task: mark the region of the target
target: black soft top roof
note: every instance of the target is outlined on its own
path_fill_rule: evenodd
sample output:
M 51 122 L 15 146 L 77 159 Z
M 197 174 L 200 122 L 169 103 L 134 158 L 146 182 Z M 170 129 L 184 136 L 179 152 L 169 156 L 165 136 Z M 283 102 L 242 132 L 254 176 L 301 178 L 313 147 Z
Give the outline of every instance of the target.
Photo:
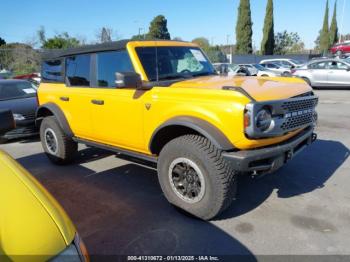
M 78 54 L 91 53 L 105 51 L 113 51 L 123 49 L 125 49 L 127 44 L 131 40 L 119 40 L 121 41 L 116 41 L 100 44 L 91 45 L 87 45 L 75 48 L 71 48 L 63 50 L 47 50 L 42 53 L 42 56 L 43 60 L 50 60 Z

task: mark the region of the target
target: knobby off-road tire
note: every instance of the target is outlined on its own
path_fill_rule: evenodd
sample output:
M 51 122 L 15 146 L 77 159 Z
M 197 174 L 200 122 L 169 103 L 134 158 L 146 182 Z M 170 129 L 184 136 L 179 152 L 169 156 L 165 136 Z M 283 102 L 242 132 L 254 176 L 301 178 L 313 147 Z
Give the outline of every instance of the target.
M 56 120 L 52 115 L 48 117 L 44 118 L 41 124 L 40 129 L 40 136 L 42 145 L 45 152 L 48 158 L 54 163 L 58 165 L 63 165 L 72 162 L 77 151 L 78 147 L 77 143 L 72 140 L 71 138 L 67 137 L 62 129 L 59 125 Z
M 207 139 L 201 136 L 195 135 L 185 135 L 170 141 L 162 150 L 159 157 L 158 166 L 158 176 L 160 184 L 165 196 L 170 203 L 203 220 L 210 220 L 222 212 L 230 205 L 236 194 L 237 188 L 237 174 L 224 159 L 221 154 L 222 152 L 218 149 Z M 197 197 L 191 199 L 183 192 L 188 192 L 188 190 L 184 190 L 189 183 L 195 181 L 197 187 L 194 193 L 198 193 Z M 177 174 L 182 172 L 182 178 L 191 175 L 193 179 L 185 179 L 181 180 L 181 175 Z M 193 174 L 197 174 L 197 179 L 193 178 Z M 189 194 L 193 197 L 197 194 Z M 200 184 L 200 190 L 197 189 Z

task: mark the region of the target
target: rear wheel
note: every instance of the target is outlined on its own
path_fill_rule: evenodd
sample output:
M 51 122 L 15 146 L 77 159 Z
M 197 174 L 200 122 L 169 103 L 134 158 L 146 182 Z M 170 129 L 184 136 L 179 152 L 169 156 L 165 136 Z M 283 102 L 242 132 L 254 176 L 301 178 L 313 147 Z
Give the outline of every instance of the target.
M 53 163 L 61 165 L 69 163 L 72 161 L 77 151 L 77 143 L 72 140 L 71 138 L 67 137 L 53 116 L 50 116 L 43 119 L 40 128 L 40 136 L 42 145 L 45 152 L 48 157 Z
M 158 176 L 160 184 L 165 196 L 169 202 L 191 214 L 199 218 L 206 220 L 212 219 L 227 208 L 235 197 L 237 185 L 236 173 L 225 160 L 221 155 L 221 151 L 214 146 L 209 140 L 203 137 L 195 135 L 185 135 L 169 142 L 162 150 L 159 157 L 158 166 Z

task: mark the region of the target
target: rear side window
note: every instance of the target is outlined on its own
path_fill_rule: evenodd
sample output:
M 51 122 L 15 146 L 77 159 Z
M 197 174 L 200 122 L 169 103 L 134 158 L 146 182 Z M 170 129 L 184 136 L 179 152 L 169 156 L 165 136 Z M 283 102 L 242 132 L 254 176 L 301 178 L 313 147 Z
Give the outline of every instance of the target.
M 42 80 L 48 82 L 64 82 L 64 78 L 62 72 L 62 60 L 60 59 L 56 59 L 58 60 L 54 60 L 44 61 L 42 64 Z
M 68 82 L 69 86 L 89 87 L 90 85 L 90 67 L 91 55 L 89 54 L 85 54 L 83 55 L 79 55 L 68 57 L 66 59 L 66 75 Z
M 314 63 L 310 65 L 309 66 L 310 69 L 326 69 L 326 62 L 320 62 L 318 63 Z
M 134 72 L 134 67 L 133 69 L 132 63 L 128 54 L 124 49 L 123 51 L 119 51 L 103 52 L 96 54 L 97 64 L 97 87 L 115 87 L 115 72 Z

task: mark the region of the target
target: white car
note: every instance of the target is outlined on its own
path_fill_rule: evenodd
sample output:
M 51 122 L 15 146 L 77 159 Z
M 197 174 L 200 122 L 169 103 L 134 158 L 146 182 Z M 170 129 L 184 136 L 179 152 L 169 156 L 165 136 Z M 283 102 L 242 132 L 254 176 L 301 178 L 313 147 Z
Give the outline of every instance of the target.
M 247 68 L 250 71 L 251 75 L 255 75 L 261 77 L 275 77 L 280 76 L 280 74 L 272 71 L 258 64 L 241 64 L 240 66 Z
M 262 64 L 260 62 L 260 65 L 267 69 L 272 71 L 276 73 L 276 74 L 280 74 L 282 76 L 291 76 L 291 70 L 290 68 L 282 67 L 282 66 L 275 63 L 270 62 L 266 62 Z
M 295 68 L 303 66 L 305 63 L 302 62 L 294 59 L 280 58 L 276 59 L 266 59 L 261 61 L 260 64 L 271 63 L 273 63 L 281 66 L 282 67 L 291 68 Z
M 229 76 L 249 76 L 251 75 L 249 71 L 249 70 L 244 67 L 235 64 L 223 63 L 214 63 L 213 65 L 216 71 L 220 74 L 226 74 Z

